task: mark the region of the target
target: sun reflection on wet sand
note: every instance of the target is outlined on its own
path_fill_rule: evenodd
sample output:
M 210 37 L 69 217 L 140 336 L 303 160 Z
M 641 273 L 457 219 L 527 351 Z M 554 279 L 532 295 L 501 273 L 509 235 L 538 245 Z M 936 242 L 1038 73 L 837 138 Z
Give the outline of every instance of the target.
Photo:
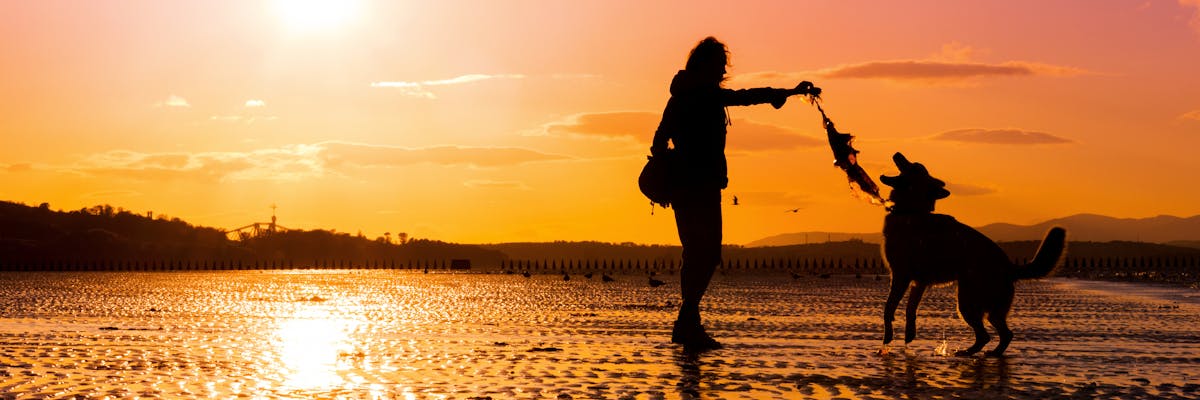
M 345 385 L 349 382 L 340 372 L 346 370 L 346 365 L 341 360 L 347 356 L 352 356 L 348 335 L 358 323 L 353 320 L 333 317 L 328 310 L 311 308 L 300 311 L 290 318 L 282 319 L 276 328 L 274 345 L 286 378 L 284 385 L 290 388 L 311 391 L 327 390 Z

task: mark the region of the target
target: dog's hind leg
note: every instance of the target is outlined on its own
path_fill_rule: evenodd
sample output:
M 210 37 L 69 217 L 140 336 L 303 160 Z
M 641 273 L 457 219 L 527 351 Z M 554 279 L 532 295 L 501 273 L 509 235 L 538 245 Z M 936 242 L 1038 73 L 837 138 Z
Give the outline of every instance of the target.
M 884 337 L 883 344 L 887 346 L 893 339 L 893 324 L 895 311 L 898 306 L 900 301 L 908 287 L 910 283 L 909 279 L 898 277 L 893 275 L 889 295 L 885 305 L 884 320 Z
M 980 351 L 990 340 L 990 336 L 985 329 L 983 319 L 984 316 L 982 310 L 975 309 L 969 310 L 964 310 L 960 305 L 960 313 L 963 319 L 971 328 L 975 335 L 975 342 L 968 348 L 954 353 L 958 356 L 970 356 Z
M 1000 338 L 998 345 L 992 350 L 986 352 L 986 356 L 993 357 L 997 357 L 1002 356 L 1014 336 L 1012 331 L 1007 325 L 1006 316 L 1007 312 L 998 312 L 989 314 L 988 321 L 995 329 Z
M 906 309 L 905 334 L 905 344 L 909 343 L 915 339 L 916 331 L 916 317 L 918 308 L 924 292 L 927 286 L 917 281 L 912 287 L 907 300 Z

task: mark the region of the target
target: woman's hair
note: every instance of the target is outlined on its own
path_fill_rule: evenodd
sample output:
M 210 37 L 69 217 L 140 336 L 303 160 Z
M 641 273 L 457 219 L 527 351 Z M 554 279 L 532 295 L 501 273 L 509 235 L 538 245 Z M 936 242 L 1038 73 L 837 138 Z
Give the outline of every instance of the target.
M 686 63 L 685 69 L 694 71 L 715 66 L 728 66 L 729 54 L 726 45 L 715 38 L 710 36 L 703 39 L 692 49 Z

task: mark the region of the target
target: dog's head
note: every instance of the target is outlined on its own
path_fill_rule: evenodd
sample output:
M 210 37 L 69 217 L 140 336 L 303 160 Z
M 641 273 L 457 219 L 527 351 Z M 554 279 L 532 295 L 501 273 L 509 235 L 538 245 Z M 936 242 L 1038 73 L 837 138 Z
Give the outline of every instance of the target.
M 950 195 L 949 191 L 945 189 L 945 183 L 931 176 L 922 164 L 909 162 L 901 153 L 897 152 L 892 158 L 901 173 L 896 176 L 880 176 L 881 182 L 893 188 L 888 199 L 893 203 L 892 212 L 921 212 L 926 213 L 934 211 L 934 202 Z

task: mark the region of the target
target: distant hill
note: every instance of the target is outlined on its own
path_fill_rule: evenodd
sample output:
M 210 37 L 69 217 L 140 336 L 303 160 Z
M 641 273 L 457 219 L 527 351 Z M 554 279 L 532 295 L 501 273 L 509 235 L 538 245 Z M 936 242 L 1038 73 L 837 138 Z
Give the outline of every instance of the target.
M 771 236 L 750 242 L 745 245 L 747 247 L 771 247 L 813 244 L 854 240 L 859 240 L 871 243 L 882 243 L 882 234 L 878 232 L 872 233 L 817 232 L 798 232 L 796 233 L 788 233 Z
M 976 228 L 983 233 L 998 242 L 1013 241 L 1040 240 L 1050 227 L 1059 226 L 1067 228 L 1069 241 L 1101 242 L 1118 241 L 1161 243 L 1171 243 L 1178 246 L 1200 248 L 1200 215 L 1184 218 L 1172 216 L 1161 216 L 1137 219 L 1129 218 L 1117 218 L 1093 214 L 1080 214 L 1026 226 L 1004 223 L 995 223 Z M 748 243 L 747 247 L 781 246 L 856 239 L 874 243 L 882 242 L 882 235 L 878 232 L 866 233 L 798 232 L 772 236 Z
M 1173 241 L 1165 243 L 1172 246 L 1189 248 L 1200 249 L 1200 240 L 1195 240 L 1189 241 L 1186 240 L 1182 241 Z
M 1200 215 L 1184 218 L 1166 215 L 1140 219 L 1111 217 L 1093 214 L 1079 214 L 1063 218 L 1051 220 L 1038 224 L 1027 226 L 1000 223 L 987 225 L 979 228 L 981 232 L 998 241 L 1029 240 L 1039 239 L 1052 226 L 1061 226 L 1067 229 L 1071 241 L 1091 241 L 1095 242 L 1118 241 L 1165 243 L 1175 241 L 1193 241 L 1200 240 Z

